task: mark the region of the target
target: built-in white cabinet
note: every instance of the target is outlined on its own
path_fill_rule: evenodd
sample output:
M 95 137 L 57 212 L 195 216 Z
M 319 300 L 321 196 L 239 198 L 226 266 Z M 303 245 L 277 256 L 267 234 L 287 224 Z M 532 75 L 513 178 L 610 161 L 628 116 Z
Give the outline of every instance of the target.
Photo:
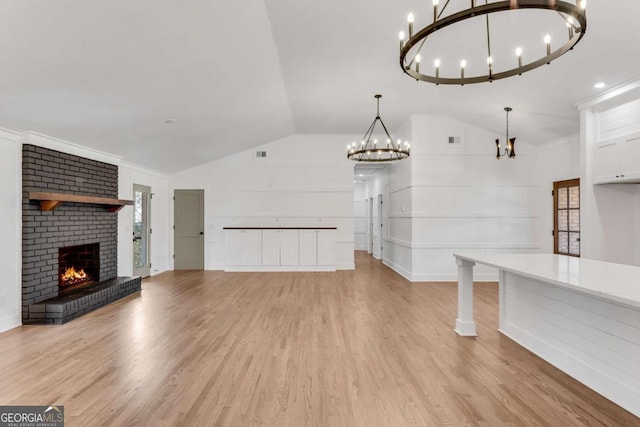
M 225 246 L 226 252 L 225 256 L 226 264 L 232 266 L 244 266 L 257 265 L 261 264 L 262 260 L 261 256 L 262 252 L 261 247 L 262 235 L 260 230 L 227 230 L 228 237 L 225 241 Z
M 275 229 L 269 228 L 259 229 L 225 228 L 225 271 L 335 271 L 336 228 L 311 229 L 303 228 L 293 228 Z
M 329 230 L 324 232 L 320 232 L 316 234 L 317 240 L 317 265 L 324 266 L 332 266 L 336 264 L 335 255 L 335 231 Z
M 317 265 L 317 230 L 299 230 L 299 257 L 301 265 Z
M 594 184 L 619 183 L 635 183 L 640 182 L 640 133 L 639 133 L 597 143 L 595 147 Z
M 298 230 L 273 230 L 262 230 L 262 266 L 294 266 L 299 265 L 298 246 Z

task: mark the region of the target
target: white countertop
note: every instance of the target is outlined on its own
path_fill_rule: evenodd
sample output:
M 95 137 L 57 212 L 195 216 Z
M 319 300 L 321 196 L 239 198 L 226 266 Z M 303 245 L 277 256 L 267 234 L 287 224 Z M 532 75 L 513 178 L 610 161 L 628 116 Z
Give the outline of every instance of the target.
M 553 254 L 515 254 L 493 255 L 462 253 L 453 255 L 461 259 L 486 265 L 534 279 L 539 280 L 625 304 L 640 308 L 640 267 L 599 261 Z

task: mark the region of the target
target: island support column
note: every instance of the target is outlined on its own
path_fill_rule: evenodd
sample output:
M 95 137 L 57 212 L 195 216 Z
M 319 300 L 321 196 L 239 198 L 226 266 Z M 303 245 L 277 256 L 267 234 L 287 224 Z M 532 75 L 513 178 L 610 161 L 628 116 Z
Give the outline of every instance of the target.
M 476 263 L 456 257 L 456 262 L 458 266 L 458 315 L 456 322 L 455 332 L 462 336 L 477 336 L 476 329 L 476 325 L 473 319 L 473 268 Z

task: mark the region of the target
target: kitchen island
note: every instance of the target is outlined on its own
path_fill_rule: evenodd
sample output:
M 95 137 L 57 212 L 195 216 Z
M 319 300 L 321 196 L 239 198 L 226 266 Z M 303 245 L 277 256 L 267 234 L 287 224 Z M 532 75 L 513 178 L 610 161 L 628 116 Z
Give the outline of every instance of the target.
M 455 254 L 458 270 L 458 314 L 455 330 L 460 336 L 477 336 L 476 325 L 473 316 L 473 268 L 476 263 L 496 268 L 499 272 L 499 331 L 527 349 L 637 416 L 640 416 L 640 267 L 617 264 L 552 254 L 521 254 L 507 255 Z

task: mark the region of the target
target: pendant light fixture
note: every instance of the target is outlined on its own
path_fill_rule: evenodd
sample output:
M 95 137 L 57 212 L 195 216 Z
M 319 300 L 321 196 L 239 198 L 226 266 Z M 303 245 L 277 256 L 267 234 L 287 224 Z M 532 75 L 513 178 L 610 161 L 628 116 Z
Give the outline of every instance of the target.
M 399 140 L 394 140 L 390 135 L 380 116 L 379 109 L 380 98 L 383 96 L 377 93 L 375 97 L 377 101 L 377 112 L 376 116 L 364 135 L 360 143 L 353 142 L 347 145 L 347 158 L 351 160 L 363 162 L 386 162 L 400 160 L 409 157 L 410 153 L 410 145 L 407 140 L 403 143 Z M 374 135 L 375 126 L 379 122 L 384 132 L 379 138 Z
M 470 7 L 464 8 L 469 5 L 469 0 L 448 0 L 439 8 L 440 0 L 433 0 L 433 22 L 414 32 L 414 22 L 416 18 L 411 12 L 408 16 L 408 35 L 400 30 L 400 65 L 404 73 L 417 80 L 438 84 L 466 84 L 488 82 L 522 74 L 551 62 L 571 50 L 583 37 L 587 29 L 586 0 L 563 1 L 559 0 L 502 0 L 494 1 L 470 0 Z M 539 46 L 524 52 L 521 46 L 515 46 L 511 57 L 506 57 L 505 52 L 492 52 L 490 17 L 503 12 L 511 12 L 517 10 L 528 10 L 545 11 L 559 15 L 560 25 L 566 26 L 567 39 L 557 41 L 557 49 L 553 51 L 551 36 L 547 33 L 544 37 L 540 36 Z M 472 75 L 469 66 L 474 66 L 463 58 L 448 58 L 441 56 L 451 52 L 439 52 L 432 50 L 433 34 L 457 23 L 469 23 L 472 18 L 484 16 L 486 34 L 477 34 L 478 38 L 486 39 L 486 52 L 482 51 L 482 56 L 486 55 L 486 64 L 476 65 L 476 69 L 484 70 L 480 75 Z M 441 65 L 460 70 L 445 76 Z M 449 9 L 456 9 L 444 17 L 443 15 L 450 3 L 454 4 Z M 425 59 L 432 62 L 433 66 L 425 65 Z M 504 20 L 500 21 L 496 20 L 495 25 L 504 24 Z M 500 33 L 505 33 L 506 29 L 501 29 Z M 459 67 L 451 65 L 459 63 Z
M 516 137 L 509 138 L 509 113 L 513 109 L 510 107 L 505 107 L 504 110 L 506 113 L 506 146 L 505 150 L 501 154 L 500 140 L 496 139 L 495 141 L 497 149 L 497 159 L 499 160 L 501 157 L 506 156 L 509 158 L 516 158 L 515 149 L 515 145 Z

